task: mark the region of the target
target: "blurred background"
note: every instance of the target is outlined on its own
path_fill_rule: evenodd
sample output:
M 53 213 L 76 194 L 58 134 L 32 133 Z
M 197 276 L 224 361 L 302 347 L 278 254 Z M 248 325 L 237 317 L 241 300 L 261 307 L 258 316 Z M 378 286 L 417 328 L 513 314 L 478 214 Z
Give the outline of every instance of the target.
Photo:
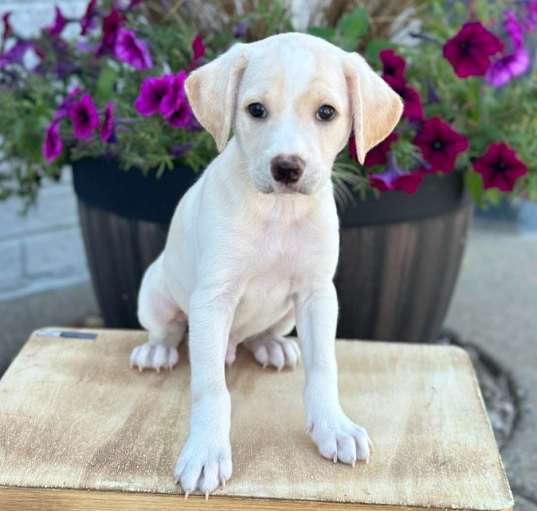
M 2 156 L 0 181 L 0 376 L 33 330 L 48 325 L 136 328 L 136 293 L 143 270 L 162 248 L 171 212 L 198 172 L 217 153 L 185 105 L 178 104 L 175 118 L 143 113 L 136 104 L 147 78 L 191 70 L 224 51 L 233 41 L 249 41 L 293 28 L 321 36 L 351 51 L 360 50 L 405 101 L 405 118 L 395 137 L 360 166 L 351 147 L 336 163 L 334 178 L 342 223 L 342 250 L 336 282 L 341 306 L 339 337 L 460 344 L 472 355 L 519 509 L 537 511 L 537 370 L 537 207 L 534 202 L 537 192 L 537 94 L 535 90 L 535 34 L 537 3 L 529 1 L 465 2 L 376 1 L 204 2 L 104 2 L 36 0 L 0 0 L 0 15 L 4 15 L 0 92 Z M 93 97 L 95 114 L 102 117 L 91 140 L 71 133 L 72 108 L 86 90 Z M 480 23 L 489 36 L 484 70 L 464 70 L 461 63 L 474 39 L 483 42 L 483 33 L 464 33 L 465 23 Z M 104 133 L 106 106 L 117 96 L 110 132 Z M 120 53 L 126 30 L 133 32 L 131 54 Z M 434 150 L 440 142 L 449 154 L 441 162 Z M 81 37 L 83 19 L 88 23 L 88 37 Z M 450 54 L 449 40 L 462 54 Z M 119 17 L 102 21 L 116 9 Z M 74 67 L 59 71 L 60 62 Z M 19 53 L 9 50 L 22 41 Z M 502 181 L 506 166 L 512 174 Z M 52 71 L 60 82 L 53 86 Z

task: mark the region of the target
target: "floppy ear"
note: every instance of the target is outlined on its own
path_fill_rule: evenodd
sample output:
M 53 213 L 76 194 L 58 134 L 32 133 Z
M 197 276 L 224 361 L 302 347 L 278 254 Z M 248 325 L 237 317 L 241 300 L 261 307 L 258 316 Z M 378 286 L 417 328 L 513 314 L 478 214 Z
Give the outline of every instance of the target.
M 368 151 L 387 137 L 396 126 L 401 116 L 403 109 L 403 104 L 399 96 L 381 77 L 377 75 L 359 54 L 353 53 L 348 56 L 345 67 L 345 73 L 349 90 L 353 124 L 358 160 L 363 165 Z
M 225 146 L 230 134 L 236 103 L 237 94 L 240 81 L 247 62 L 245 49 L 245 45 L 238 43 L 216 59 L 192 72 L 186 80 L 185 89 L 191 107 L 199 123 L 213 136 L 220 153 Z

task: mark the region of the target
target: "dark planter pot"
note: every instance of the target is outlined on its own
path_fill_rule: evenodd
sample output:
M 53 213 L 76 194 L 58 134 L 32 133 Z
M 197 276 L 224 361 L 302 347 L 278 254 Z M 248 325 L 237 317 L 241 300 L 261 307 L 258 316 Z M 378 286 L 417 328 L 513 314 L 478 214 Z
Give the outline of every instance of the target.
M 409 196 L 399 192 L 384 193 L 381 197 L 360 201 L 340 212 L 341 224 L 341 254 L 335 281 L 339 299 L 340 311 L 338 337 L 423 342 L 433 340 L 439 336 L 460 268 L 471 209 L 465 198 L 461 176 L 454 173 L 446 176 L 427 176 L 417 194 Z M 136 309 L 137 293 L 144 270 L 156 258 L 163 248 L 170 219 L 180 198 L 198 177 L 190 168 L 177 168 L 157 179 L 154 173 L 144 176 L 139 170 L 121 171 L 114 160 L 88 159 L 76 161 L 73 166 L 74 187 L 78 198 L 80 220 L 94 288 L 107 327 L 138 328 Z

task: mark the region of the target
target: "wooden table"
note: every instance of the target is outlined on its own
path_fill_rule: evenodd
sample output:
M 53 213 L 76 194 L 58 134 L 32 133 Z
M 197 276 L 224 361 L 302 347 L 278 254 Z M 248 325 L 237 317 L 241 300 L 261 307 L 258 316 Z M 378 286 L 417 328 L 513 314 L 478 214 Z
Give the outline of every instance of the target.
M 442 346 L 338 341 L 337 347 L 342 405 L 351 417 L 368 429 L 376 447 L 370 464 L 351 467 L 323 460 L 304 431 L 302 396 L 303 370 L 276 372 L 258 367 L 248 353 L 240 350 L 236 363 L 226 374 L 232 397 L 232 440 L 234 473 L 226 488 L 215 493 L 207 504 L 200 495 L 184 500 L 174 483 L 171 471 L 187 432 L 190 403 L 188 361 L 184 351 L 178 368 L 171 372 L 140 373 L 127 367 L 130 350 L 147 338 L 145 332 L 101 330 L 94 341 L 32 336 L 0 382 L 0 511 L 105 510 L 257 509 L 269 510 L 298 509 L 374 509 L 378 511 L 408 509 L 511 510 L 513 501 L 470 360 L 462 349 Z

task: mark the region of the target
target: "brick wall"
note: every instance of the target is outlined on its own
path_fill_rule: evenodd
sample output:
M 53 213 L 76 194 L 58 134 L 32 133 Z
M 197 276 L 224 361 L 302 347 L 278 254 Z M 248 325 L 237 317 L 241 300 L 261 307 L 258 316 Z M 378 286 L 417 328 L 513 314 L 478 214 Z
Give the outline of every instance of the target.
M 15 199 L 0 203 L 0 300 L 10 299 L 39 291 L 80 283 L 88 280 L 88 271 L 79 230 L 75 199 L 67 172 L 65 178 L 61 183 L 46 185 L 41 192 L 36 207 L 32 208 L 26 216 L 20 216 L 21 202 Z M 18 32 L 24 35 L 35 34 L 43 26 L 50 24 L 54 16 L 54 5 L 59 5 L 66 16 L 79 16 L 84 10 L 85 0 L 56 1 L 52 0 L 0 0 L 0 15 L 7 11 L 12 11 L 11 21 Z M 71 29 L 76 32 L 76 26 Z

